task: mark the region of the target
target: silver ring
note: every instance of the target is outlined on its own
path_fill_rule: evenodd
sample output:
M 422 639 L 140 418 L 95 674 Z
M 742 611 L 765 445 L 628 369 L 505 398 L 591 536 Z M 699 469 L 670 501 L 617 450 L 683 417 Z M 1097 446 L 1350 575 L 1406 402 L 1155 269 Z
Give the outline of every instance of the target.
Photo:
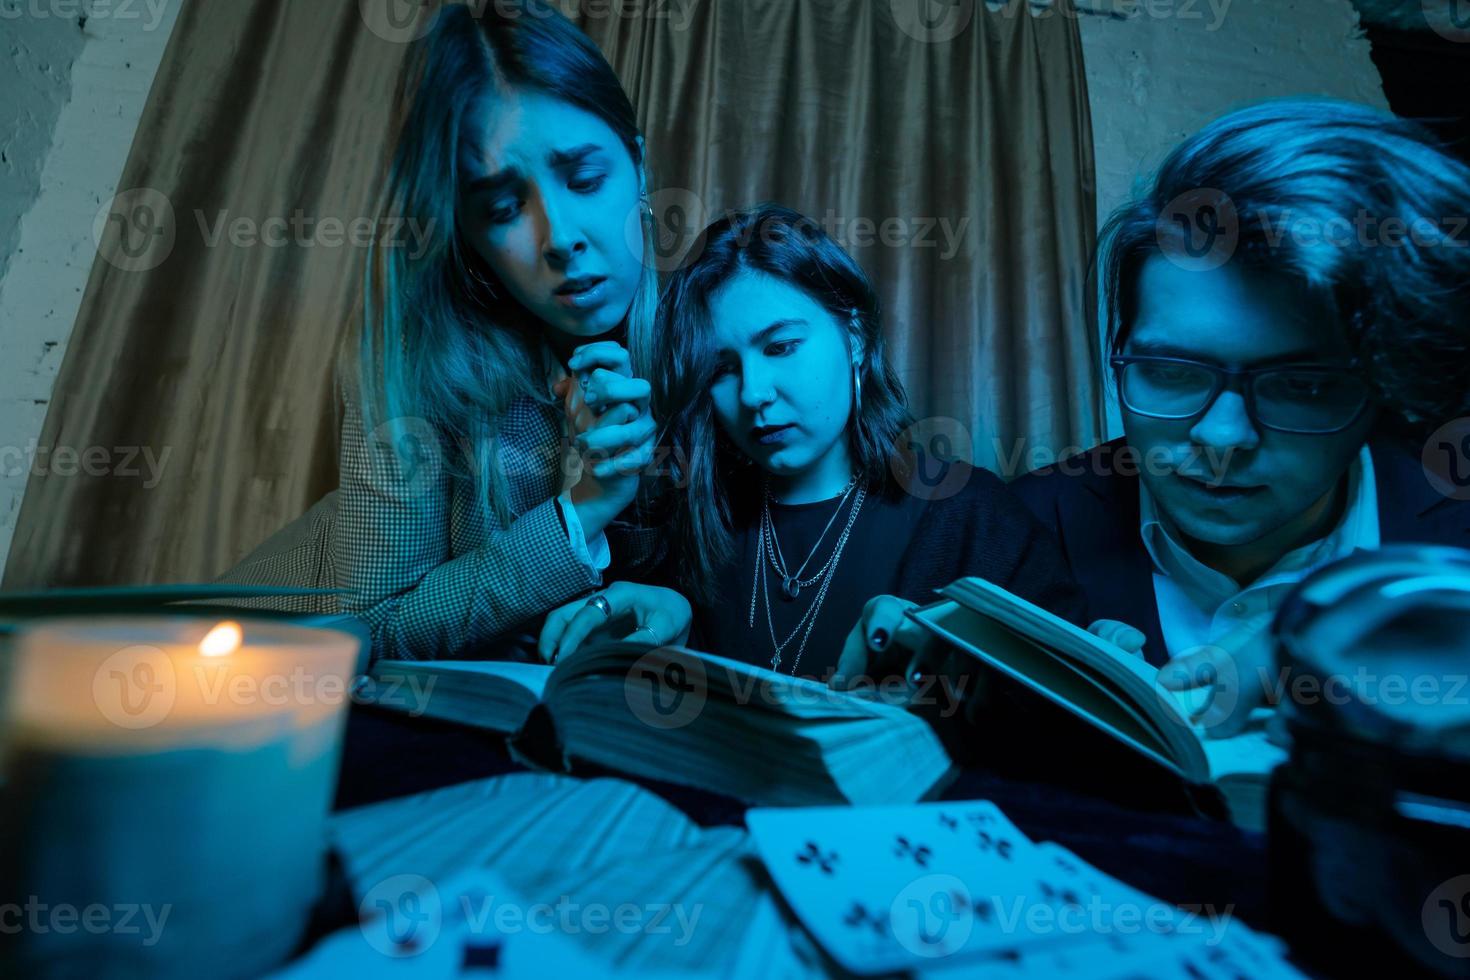
M 636 633 L 640 631 L 647 631 L 651 638 L 653 646 L 662 646 L 659 636 L 652 627 L 646 624 L 641 624 L 632 632 Z
M 613 617 L 611 606 L 603 594 L 598 594 L 591 597 L 585 605 L 596 608 L 604 615 L 607 620 L 611 620 Z

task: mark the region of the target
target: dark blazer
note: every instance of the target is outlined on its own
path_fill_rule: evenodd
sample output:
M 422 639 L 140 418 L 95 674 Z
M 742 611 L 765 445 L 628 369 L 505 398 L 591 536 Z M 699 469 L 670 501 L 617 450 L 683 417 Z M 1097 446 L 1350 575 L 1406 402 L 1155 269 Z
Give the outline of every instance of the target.
M 1160 666 L 1167 658 L 1153 584 L 1153 563 L 1141 539 L 1137 455 L 1120 439 L 1017 479 L 1010 486 L 1058 537 L 1072 572 L 1087 597 L 1089 616 L 1126 622 L 1146 633 L 1148 661 Z M 1382 544 L 1427 543 L 1470 547 L 1470 503 L 1442 496 L 1427 481 L 1419 458 L 1399 443 L 1385 440 L 1371 443 Z

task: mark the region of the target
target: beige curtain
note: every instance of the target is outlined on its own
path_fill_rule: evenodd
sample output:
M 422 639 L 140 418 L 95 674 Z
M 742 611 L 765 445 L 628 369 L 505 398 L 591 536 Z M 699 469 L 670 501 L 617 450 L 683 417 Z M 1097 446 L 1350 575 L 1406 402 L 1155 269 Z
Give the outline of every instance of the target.
M 350 0 L 189 0 L 169 44 L 120 183 L 39 443 L 50 450 L 104 448 L 111 463 L 32 473 L 3 581 L 5 588 L 211 579 L 337 484 L 334 355 L 355 312 L 368 236 L 411 245 L 413 229 L 388 223 L 368 228 L 386 162 L 392 89 L 410 30 Z M 1096 335 L 1085 307 L 1085 271 L 1095 236 L 1091 131 L 1076 18 L 1055 12 L 1038 18 L 1018 0 L 995 12 L 981 2 L 920 0 L 563 0 L 562 5 L 602 47 L 638 105 L 651 150 L 657 212 L 671 262 L 689 242 L 688 230 L 727 208 L 773 199 L 809 213 L 852 250 L 881 288 L 894 353 L 919 416 L 949 418 L 969 433 L 981 466 L 1033 461 L 1030 452 L 1094 443 L 1102 432 Z

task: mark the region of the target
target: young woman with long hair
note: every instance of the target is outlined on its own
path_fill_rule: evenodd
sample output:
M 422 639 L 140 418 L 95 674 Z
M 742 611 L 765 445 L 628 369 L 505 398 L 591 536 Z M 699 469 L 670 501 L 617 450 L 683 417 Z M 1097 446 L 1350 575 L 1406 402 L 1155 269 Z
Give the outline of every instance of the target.
M 658 294 L 650 246 L 644 145 L 629 98 L 598 49 L 583 33 L 541 0 L 487 0 L 445 7 L 409 57 L 397 102 L 399 134 L 382 206 L 383 215 L 417 219 L 430 235 L 422 254 L 384 247 L 370 255 L 360 344 L 342 373 L 346 389 L 335 557 L 344 610 L 367 620 L 375 657 L 420 658 L 504 654 L 507 639 L 544 612 L 599 585 L 610 562 L 637 563 L 647 537 L 616 520 L 633 502 L 655 442 L 647 382 L 633 378 L 624 337 L 648 337 Z
M 957 578 L 978 575 L 1077 622 L 1084 613 L 1053 538 L 992 473 L 953 462 L 959 470 L 935 489 L 915 477 L 915 459 L 901 437 L 912 422 L 903 387 L 886 354 L 877 295 L 859 266 L 808 217 L 770 205 L 729 214 L 706 230 L 696 256 L 675 273 L 664 292 L 651 343 L 655 413 L 662 424 L 679 488 L 669 494 L 667 587 L 618 581 L 606 591 L 607 611 L 569 605 L 548 616 L 539 649 L 549 660 L 566 653 L 611 617 L 637 620 L 640 641 L 683 642 L 735 659 L 848 686 L 858 678 L 902 670 L 922 643 L 903 611 Z

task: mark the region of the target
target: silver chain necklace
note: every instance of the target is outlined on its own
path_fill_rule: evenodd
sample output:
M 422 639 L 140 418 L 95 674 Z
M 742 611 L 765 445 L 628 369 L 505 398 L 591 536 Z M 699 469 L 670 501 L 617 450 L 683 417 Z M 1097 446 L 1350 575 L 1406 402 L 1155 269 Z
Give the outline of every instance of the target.
M 829 556 L 827 561 L 810 579 L 802 580 L 802 574 L 818 552 L 822 543 L 857 484 L 858 477 L 855 473 L 842 492 L 832 515 L 804 561 L 794 574 L 789 573 L 770 515 L 769 504 L 772 499 L 768 485 L 764 488 L 764 497 L 761 532 L 765 549 L 773 570 L 781 577 L 783 594 L 792 601 L 797 598 L 801 589 L 815 584 L 826 572 L 836 552 Z
M 759 537 L 753 577 L 751 602 L 748 624 L 754 630 L 757 595 L 764 596 L 767 626 L 773 649 L 771 669 L 779 671 L 783 653 L 800 633 L 801 641 L 790 671 L 795 674 L 806 645 L 848 539 L 866 496 L 866 488 L 859 487 L 845 526 L 836 543 L 832 554 L 817 577 L 822 579 L 815 601 L 803 615 L 784 642 L 777 639 L 771 614 L 771 604 L 766 573 L 767 542 L 766 530 L 771 529 L 771 541 L 775 540 L 767 493 L 763 507 L 761 533 Z M 830 527 L 842 507 L 840 503 L 828 525 Z M 845 502 L 855 482 L 841 498 Z

